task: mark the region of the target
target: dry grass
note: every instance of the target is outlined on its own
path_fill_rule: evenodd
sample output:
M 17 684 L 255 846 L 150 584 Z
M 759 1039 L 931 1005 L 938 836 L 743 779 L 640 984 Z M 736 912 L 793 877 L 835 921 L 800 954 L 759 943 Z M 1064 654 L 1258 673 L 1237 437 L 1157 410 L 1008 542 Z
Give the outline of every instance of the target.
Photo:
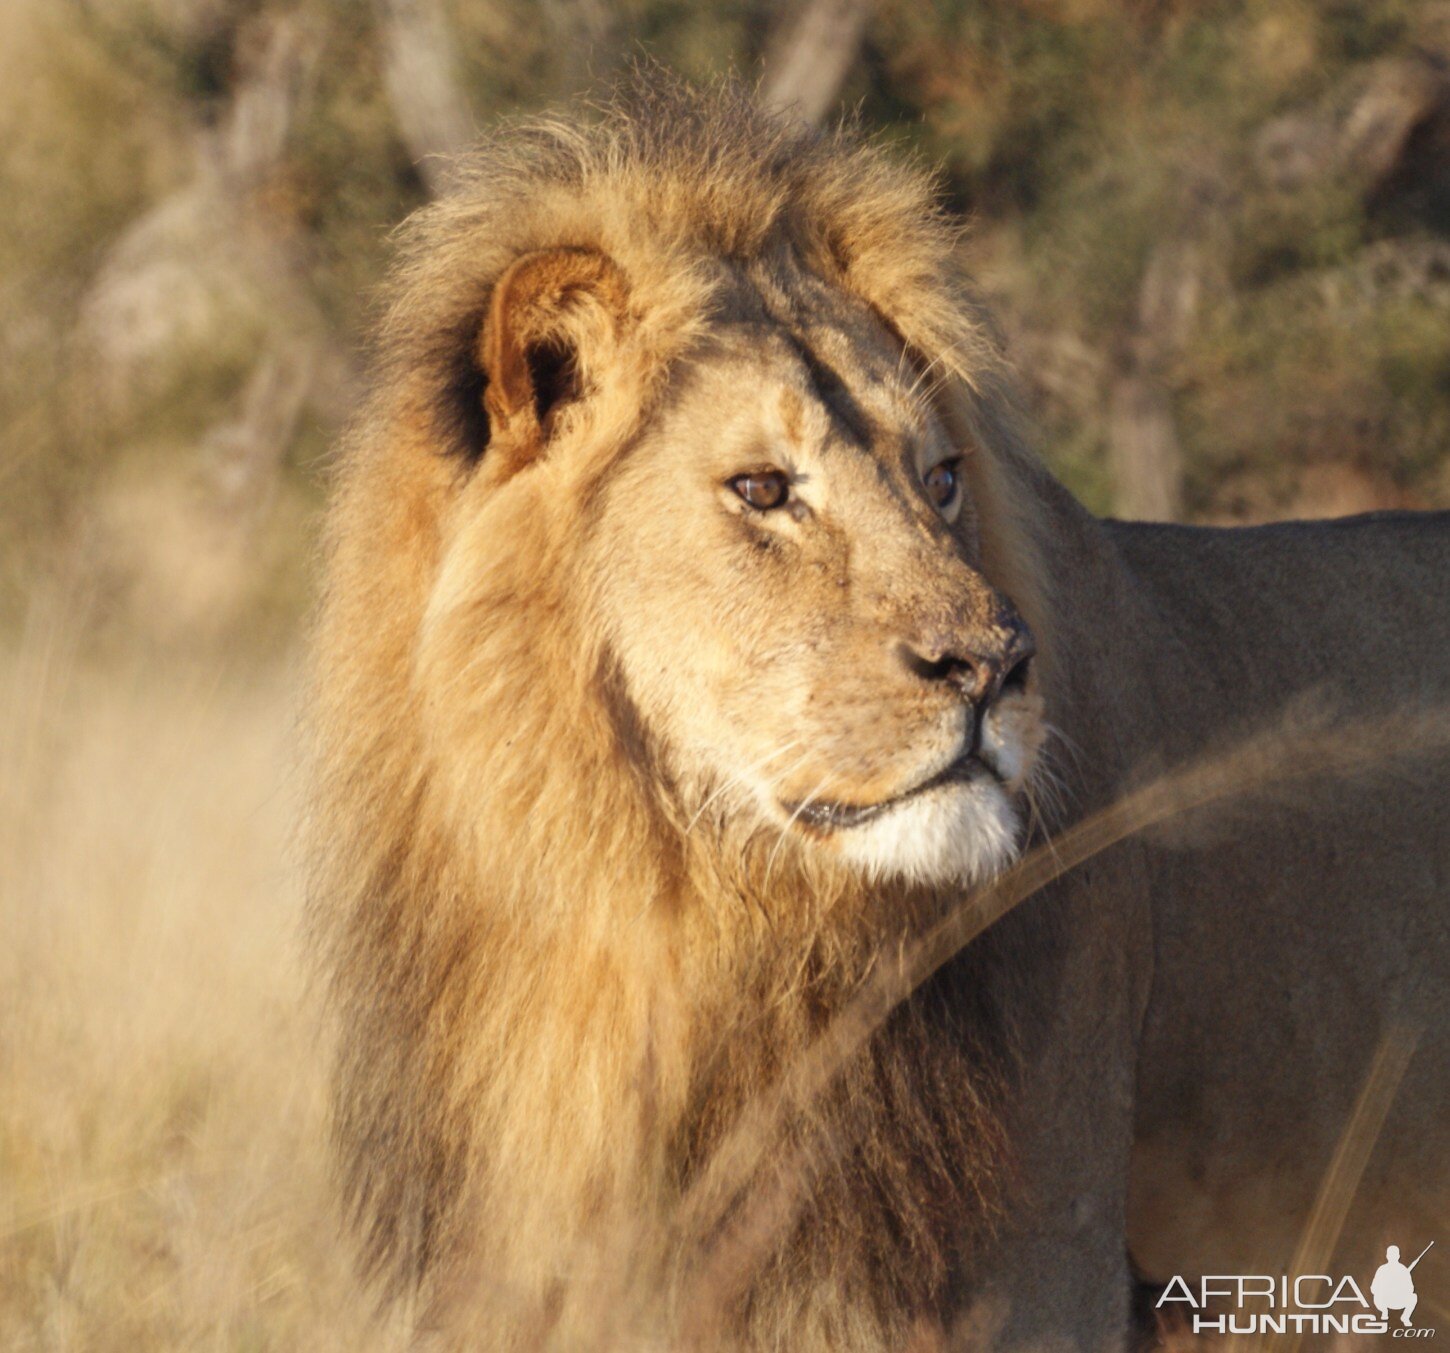
M 396 1349 L 404 1344 L 399 1329 L 379 1329 L 350 1275 L 350 1255 L 330 1204 L 320 1048 L 307 1007 L 298 938 L 299 880 L 289 856 L 297 787 L 293 764 L 295 703 L 290 672 L 141 655 L 100 665 L 80 658 L 78 629 L 64 607 L 37 607 L 22 636 L 0 648 L 0 1234 L 0 1347 L 10 1349 Z M 695 1203 L 727 1199 L 776 1136 L 780 1113 L 814 1095 L 895 1003 L 990 920 L 1070 865 L 1129 833 L 1240 794 L 1289 793 L 1306 773 L 1359 773 L 1411 746 L 1444 745 L 1450 731 L 1439 713 L 1348 737 L 1312 719 L 1247 753 L 1242 746 L 1151 783 L 1036 853 L 910 948 L 751 1115 Z M 1304 1244 L 1327 1254 L 1398 1075 L 1351 1122 Z M 798 1197 L 770 1195 L 750 1237 L 757 1245 L 790 1219 Z M 709 1307 L 711 1278 L 734 1286 L 724 1269 L 751 1262 L 752 1245 L 724 1244 L 697 1297 Z M 1400 1071 L 1409 1040 L 1385 1051 Z M 807 1160 L 785 1174 L 808 1180 Z
M 348 1256 L 329 1208 L 318 1053 L 304 1009 L 296 923 L 301 890 L 287 857 L 293 810 L 290 758 L 293 701 L 286 673 L 233 673 L 150 658 L 98 670 L 77 659 L 69 626 L 52 614 L 36 618 L 0 658 L 0 1342 L 5 1349 L 359 1349 L 397 1344 L 369 1326 L 369 1310 L 349 1283 Z

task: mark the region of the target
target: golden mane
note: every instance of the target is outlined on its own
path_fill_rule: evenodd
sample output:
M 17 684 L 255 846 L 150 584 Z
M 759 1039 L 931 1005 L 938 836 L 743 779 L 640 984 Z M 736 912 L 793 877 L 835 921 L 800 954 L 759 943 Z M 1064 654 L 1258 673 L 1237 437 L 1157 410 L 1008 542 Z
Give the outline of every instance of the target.
M 732 85 L 701 96 L 669 86 L 616 100 L 589 122 L 553 118 L 506 127 L 458 164 L 453 193 L 410 220 L 378 336 L 373 392 L 342 453 L 332 511 L 313 681 L 317 772 L 313 925 L 340 1032 L 335 1116 L 347 1195 L 370 1263 L 395 1292 L 422 1285 L 434 1311 L 456 1302 L 485 1307 L 523 1345 L 543 1332 L 596 1318 L 599 1292 L 631 1290 L 684 1263 L 667 1227 L 681 1195 L 735 1115 L 820 1029 L 890 939 L 936 903 L 929 897 L 860 885 L 787 853 L 771 883 L 751 846 L 681 824 L 659 782 L 648 738 L 617 688 L 607 643 L 571 589 L 570 552 L 587 523 L 558 505 L 489 524 L 474 557 L 486 580 L 469 606 L 466 646 L 432 616 L 449 495 L 487 458 L 488 426 L 474 343 L 495 282 L 521 254 L 558 246 L 601 252 L 627 275 L 643 366 L 616 376 L 638 419 L 710 320 L 722 264 L 788 249 L 805 267 L 871 304 L 942 388 L 978 447 L 968 470 L 982 516 L 985 562 L 1043 635 L 1049 625 L 1030 521 L 1017 515 L 1041 473 L 1015 438 L 999 347 L 957 263 L 957 230 L 939 208 L 933 177 L 844 131 L 821 133 L 763 114 Z M 920 992 L 798 1134 L 826 1144 L 811 1207 L 737 1304 L 735 1318 L 835 1346 L 900 1341 L 892 1312 L 938 1304 L 958 1260 L 945 1216 L 988 1215 L 1005 1133 L 993 1110 L 1013 1039 L 955 978 Z M 854 1287 L 878 1324 L 843 1330 L 826 1292 Z M 876 1183 L 884 1172 L 915 1205 L 904 1212 Z M 899 1138 L 870 1136 L 888 1115 Z

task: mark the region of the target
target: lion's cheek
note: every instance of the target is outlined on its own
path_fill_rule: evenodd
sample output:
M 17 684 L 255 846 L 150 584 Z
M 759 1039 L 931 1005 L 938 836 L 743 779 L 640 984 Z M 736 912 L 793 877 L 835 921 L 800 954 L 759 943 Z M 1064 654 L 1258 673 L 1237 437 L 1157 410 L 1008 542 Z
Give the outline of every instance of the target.
M 1046 732 L 1041 697 L 1030 692 L 997 703 L 987 712 L 982 729 L 982 749 L 984 756 L 1012 794 L 1020 792 L 1030 777 L 1044 744 Z

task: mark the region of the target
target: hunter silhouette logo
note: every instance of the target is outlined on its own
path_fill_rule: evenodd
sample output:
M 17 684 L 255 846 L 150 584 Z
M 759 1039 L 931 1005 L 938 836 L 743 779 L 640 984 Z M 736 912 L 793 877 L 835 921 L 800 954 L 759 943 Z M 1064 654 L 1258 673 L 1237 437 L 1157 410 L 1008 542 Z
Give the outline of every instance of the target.
M 1433 1239 L 1408 1266 L 1400 1262 L 1400 1248 L 1389 1245 L 1384 1263 L 1375 1271 L 1367 1298 L 1353 1275 L 1302 1274 L 1298 1275 L 1205 1274 L 1194 1282 L 1175 1275 L 1161 1294 L 1156 1306 L 1166 1314 L 1175 1309 L 1196 1334 L 1387 1334 L 1395 1338 L 1434 1338 L 1435 1329 L 1411 1325 L 1418 1300 L 1412 1272 L 1433 1246 Z M 1399 1313 L 1399 1329 L 1392 1326 L 1390 1313 Z
M 1382 1319 L 1388 1320 L 1388 1311 L 1401 1311 L 1401 1324 L 1407 1328 L 1411 1326 L 1411 1317 L 1418 1300 L 1412 1276 L 1413 1270 L 1435 1242 L 1431 1241 L 1409 1266 L 1399 1263 L 1400 1253 L 1398 1246 L 1390 1245 L 1386 1252 L 1386 1261 L 1376 1272 L 1371 1285 L 1371 1297 Z

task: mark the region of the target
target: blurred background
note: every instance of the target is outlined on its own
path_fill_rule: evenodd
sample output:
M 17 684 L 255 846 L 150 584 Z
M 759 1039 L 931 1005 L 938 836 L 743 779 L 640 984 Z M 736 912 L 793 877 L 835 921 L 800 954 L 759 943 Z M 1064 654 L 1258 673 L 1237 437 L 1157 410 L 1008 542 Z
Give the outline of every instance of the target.
M 763 97 L 817 121 L 856 109 L 869 127 L 940 165 L 951 202 L 974 222 L 963 247 L 1007 329 L 1045 458 L 1095 511 L 1216 523 L 1450 504 L 1450 10 L 1447 0 L 397 0 L 5 0 L 0 7 L 0 805 L 0 1346 L 7 1348 L 357 1348 L 386 1341 L 350 1288 L 326 1199 L 316 1061 L 297 956 L 295 662 L 329 446 L 359 391 L 358 352 L 394 225 L 441 186 L 448 158 L 499 117 L 568 100 L 646 54 L 695 79 L 732 69 L 761 82 Z
M 8 206 L 0 223 L 0 535 L 8 611 L 24 606 L 37 573 L 79 568 L 102 613 L 175 637 L 246 626 L 255 641 L 285 642 L 306 589 L 305 557 L 325 449 L 356 396 L 358 343 L 388 251 L 388 230 L 439 186 L 450 155 L 498 118 L 597 88 L 642 53 L 697 79 L 730 68 L 762 79 L 765 97 L 819 120 L 847 110 L 941 166 L 952 201 L 976 223 L 967 250 L 1008 329 L 1048 459 L 1095 510 L 1224 522 L 1450 501 L 1450 3 L 1413 0 L 602 0 L 7 0 L 0 14 L 0 192 Z

